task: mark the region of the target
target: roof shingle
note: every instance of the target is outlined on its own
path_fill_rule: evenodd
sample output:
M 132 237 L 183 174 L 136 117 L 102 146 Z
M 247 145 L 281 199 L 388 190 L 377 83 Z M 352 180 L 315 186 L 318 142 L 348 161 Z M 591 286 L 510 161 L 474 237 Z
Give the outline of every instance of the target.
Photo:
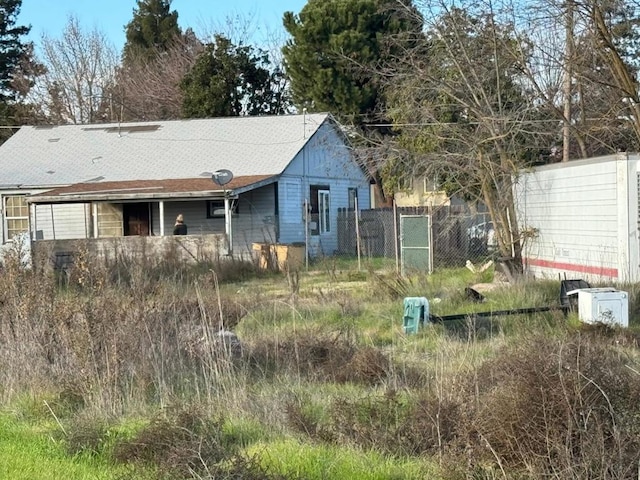
M 44 126 L 23 127 L 0 147 L 0 184 L 32 186 L 52 186 L 91 182 L 115 182 L 136 180 L 191 179 L 203 176 L 210 177 L 212 172 L 222 169 L 231 170 L 236 177 L 277 175 L 281 173 L 329 116 L 324 114 L 198 119 L 120 124 Z

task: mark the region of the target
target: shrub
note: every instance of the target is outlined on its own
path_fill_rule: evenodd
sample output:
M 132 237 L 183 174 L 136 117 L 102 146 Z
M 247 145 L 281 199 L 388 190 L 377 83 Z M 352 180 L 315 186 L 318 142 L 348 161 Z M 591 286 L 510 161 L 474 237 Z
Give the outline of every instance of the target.
M 532 477 L 577 478 L 636 478 L 640 452 L 640 406 L 637 401 L 640 390 L 640 377 L 627 367 L 629 359 L 605 337 L 578 333 L 564 340 L 554 340 L 547 337 L 535 336 L 514 347 L 506 349 L 495 358 L 485 363 L 468 382 L 468 396 L 460 406 L 453 449 L 465 457 L 465 463 L 478 467 L 488 464 L 529 473 Z
M 439 402 L 433 398 L 418 397 L 409 395 L 400 395 L 397 391 L 389 390 L 383 395 L 366 395 L 358 399 L 338 398 L 331 403 L 327 420 L 321 422 L 309 412 L 305 405 L 300 403 L 289 403 L 287 410 L 287 417 L 292 428 L 311 437 L 337 444 L 357 445 L 362 448 L 380 451 L 389 455 L 401 457 L 413 455 L 434 454 L 440 452 L 455 436 L 455 425 L 454 420 L 457 416 L 457 405 L 451 402 Z
M 390 371 L 390 362 L 381 351 L 372 347 L 359 347 L 342 333 L 331 334 L 320 332 L 307 331 L 278 338 L 264 338 L 255 342 L 251 350 L 252 365 L 262 374 L 271 374 L 282 372 L 299 376 L 317 381 L 344 382 L 357 382 L 371 385 L 379 383 L 386 379 Z
M 169 412 L 165 415 L 160 415 L 131 438 L 122 440 L 114 446 L 113 457 L 117 462 L 131 463 L 140 463 L 157 468 L 160 477 L 169 479 L 180 478 L 195 478 L 259 480 L 286 480 L 287 477 L 269 474 L 255 459 L 242 456 L 235 445 L 229 442 L 224 433 L 222 417 L 212 418 L 200 408 L 192 406 L 185 406 Z
M 158 466 L 161 471 L 173 474 L 181 478 L 186 477 L 192 472 L 205 472 L 207 467 L 216 465 L 228 456 L 227 449 L 222 440 L 222 421 L 218 419 L 212 419 L 208 417 L 201 411 L 193 407 L 188 407 L 177 410 L 169 416 L 158 416 L 147 426 L 143 428 L 132 438 L 128 440 L 124 440 L 115 446 L 113 455 L 116 460 L 122 462 L 139 462 L 151 465 Z

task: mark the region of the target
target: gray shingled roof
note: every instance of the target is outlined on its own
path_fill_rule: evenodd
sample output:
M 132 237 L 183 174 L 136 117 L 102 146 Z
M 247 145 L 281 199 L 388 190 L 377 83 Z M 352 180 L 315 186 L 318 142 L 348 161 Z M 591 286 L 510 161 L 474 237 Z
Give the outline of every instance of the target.
M 153 180 L 195 178 L 222 169 L 230 169 L 236 176 L 280 174 L 327 118 L 327 114 L 198 119 L 136 123 L 23 127 L 0 147 L 0 185 L 49 186 L 95 181 Z

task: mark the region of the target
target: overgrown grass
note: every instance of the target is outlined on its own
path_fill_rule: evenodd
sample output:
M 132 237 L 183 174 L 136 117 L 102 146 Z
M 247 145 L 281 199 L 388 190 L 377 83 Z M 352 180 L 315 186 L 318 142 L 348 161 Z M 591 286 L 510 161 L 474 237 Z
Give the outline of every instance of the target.
M 493 281 L 493 271 L 475 274 L 466 269 L 454 269 L 429 276 L 400 277 L 373 261 L 360 270 L 352 259 L 321 259 L 310 272 L 256 273 L 253 263 L 215 262 L 197 267 L 115 259 L 115 264 L 101 264 L 86 256 L 65 279 L 65 283 L 44 267 L 26 271 L 16 259 L 6 261 L 0 279 L 0 406 L 13 409 L 12 420 L 0 429 L 14 449 L 32 447 L 50 462 L 78 461 L 77 469 L 97 470 L 125 478 L 132 471 L 164 478 L 399 478 L 633 478 L 638 461 L 640 370 L 637 330 L 638 289 L 627 285 L 631 298 L 632 326 L 628 331 L 584 326 L 560 313 L 507 316 L 430 325 L 410 337 L 402 332 L 403 296 L 427 296 L 433 312 L 440 315 L 558 304 L 559 281 L 491 286 L 483 303 L 472 302 L 464 288 Z M 34 472 L 25 453 L 22 468 L 14 459 L 10 466 Z M 220 328 L 236 332 L 239 341 L 230 336 L 218 337 Z M 42 425 L 41 436 L 28 429 L 33 425 Z
M 106 459 L 89 454 L 69 455 L 65 447 L 64 442 L 53 439 L 50 434 L 51 430 L 42 428 L 42 424 L 33 424 L 22 421 L 18 421 L 6 414 L 0 414 L 0 478 L 20 480 L 57 480 L 63 478 L 71 480 L 103 480 L 133 478 L 153 478 L 150 471 L 139 469 L 134 473 L 129 466 L 113 464 Z
M 290 478 L 299 478 L 307 480 L 322 480 L 326 479 L 345 480 L 357 479 L 368 480 L 421 480 L 425 478 L 438 479 L 438 467 L 416 458 L 396 458 L 383 455 L 373 451 L 362 451 L 348 447 L 312 444 L 308 444 L 292 439 L 285 439 L 277 442 L 256 444 L 247 451 L 248 455 L 255 458 L 270 472 L 276 472 Z

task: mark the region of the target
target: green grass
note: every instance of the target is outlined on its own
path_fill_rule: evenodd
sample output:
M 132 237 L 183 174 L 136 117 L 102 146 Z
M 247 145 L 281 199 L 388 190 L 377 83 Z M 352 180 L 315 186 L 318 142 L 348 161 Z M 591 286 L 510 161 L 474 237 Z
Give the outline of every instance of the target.
M 262 465 L 270 472 L 307 480 L 354 480 L 422 480 L 426 478 L 436 480 L 440 478 L 437 467 L 419 459 L 407 459 L 387 457 L 372 451 L 363 452 L 353 448 L 306 444 L 294 439 L 288 439 L 275 442 L 257 444 L 246 450 L 249 457 L 257 457 Z
M 123 465 L 115 466 L 100 456 L 86 454 L 71 456 L 67 455 L 63 442 L 55 439 L 57 435 L 56 426 L 49 424 L 33 424 L 23 421 L 17 421 L 8 414 L 0 414 L 0 478 L 16 480 L 57 480 L 61 479 L 74 480 L 104 480 L 130 478 L 143 478 L 143 471 L 137 471 L 136 476 L 126 477 L 134 473 L 131 468 Z
M 66 370 L 59 385 L 49 381 L 49 372 L 35 368 L 49 363 L 32 361 L 45 343 L 36 343 L 22 359 L 25 371 L 34 366 L 32 375 L 16 368 L 13 379 L 0 385 L 0 394 L 16 413 L 0 415 L 0 478 L 51 479 L 57 478 L 100 479 L 152 478 L 152 474 L 109 462 L 118 442 L 132 438 L 158 415 L 172 415 L 172 409 L 185 405 L 194 406 L 213 418 L 221 418 L 223 446 L 255 459 L 270 472 L 298 479 L 398 479 L 447 478 L 438 468 L 438 461 L 447 451 L 392 448 L 433 425 L 431 405 L 443 408 L 442 417 L 458 418 L 447 399 L 463 398 L 472 375 L 512 346 L 539 336 L 563 339 L 581 328 L 575 314 L 516 315 L 426 326 L 413 336 L 402 332 L 403 296 L 423 296 L 430 300 L 431 312 L 440 315 L 552 305 L 559 302 L 559 281 L 515 284 L 486 291 L 486 303 L 474 303 L 465 296 L 464 288 L 493 280 L 493 269 L 477 275 L 464 268 L 441 270 L 433 274 L 399 278 L 387 262 L 368 258 L 359 269 L 354 258 L 321 259 L 296 275 L 268 274 L 218 285 L 205 275 L 198 283 L 172 283 L 171 279 L 140 291 L 111 289 L 106 283 L 101 292 L 59 292 L 53 300 L 57 309 L 38 311 L 46 302 L 36 297 L 24 306 L 23 317 L 38 319 L 20 338 L 28 340 L 50 316 L 71 320 L 51 325 L 57 335 L 40 337 L 47 341 L 69 335 L 67 345 L 76 345 L 87 336 L 72 320 L 88 317 L 91 327 L 114 326 L 128 330 L 95 331 L 96 354 L 85 370 Z M 232 365 L 215 363 L 212 358 L 194 359 L 180 349 L 172 336 L 158 337 L 160 323 L 144 331 L 152 317 L 172 324 L 180 314 L 197 324 L 216 315 L 219 299 L 239 305 L 246 314 L 234 329 L 252 356 Z M 422 409 L 424 419 L 408 431 L 403 423 L 387 422 L 385 398 L 398 398 Z M 351 362 L 350 352 L 375 351 L 391 362 L 384 374 L 375 378 L 334 376 L 334 371 L 366 372 L 377 357 L 363 356 L 364 361 Z M 163 348 L 138 352 L 136 343 L 113 358 L 108 370 L 100 359 L 116 347 L 123 348 L 141 332 L 149 337 L 149 344 Z M 352 410 L 369 403 L 380 404 L 380 418 L 369 416 L 359 426 L 343 420 Z M 117 409 L 105 411 L 97 401 L 103 392 L 121 400 Z M 310 367 L 307 360 L 323 356 L 313 347 L 338 352 L 326 366 L 320 359 Z M 110 382 L 91 383 L 82 374 L 95 368 L 97 378 L 110 378 Z M 131 381 L 132 392 L 119 390 L 122 380 Z M 634 338 L 621 338 L 626 348 L 635 349 Z M 4 303 L 3 318 L 14 318 L 14 312 Z M 639 289 L 629 286 L 633 302 Z M 146 371 L 145 382 L 133 382 Z M 15 365 L 8 355 L 2 365 Z M 170 355 L 171 362 L 160 362 L 164 354 Z M 345 339 L 351 351 L 340 348 Z M 140 305 L 139 309 L 121 307 L 130 304 Z M 119 369 L 132 372 L 131 376 L 121 375 Z

